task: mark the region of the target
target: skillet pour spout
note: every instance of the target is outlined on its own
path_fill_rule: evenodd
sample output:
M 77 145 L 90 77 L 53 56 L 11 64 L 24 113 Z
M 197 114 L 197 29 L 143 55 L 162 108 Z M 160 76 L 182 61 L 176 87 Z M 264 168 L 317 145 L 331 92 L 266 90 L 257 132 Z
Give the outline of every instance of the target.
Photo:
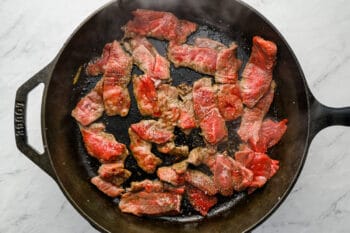
M 292 50 L 284 38 L 268 20 L 251 7 L 239 1 L 229 0 L 212 1 L 208 0 L 168 0 L 164 1 L 152 0 L 140 0 L 126 1 L 122 0 L 110 3 L 98 10 L 78 27 L 52 62 L 46 67 L 31 78 L 17 90 L 14 111 L 15 136 L 18 149 L 54 179 L 70 202 L 82 216 L 101 232 L 143 232 L 147 233 L 200 232 L 244 232 L 252 230 L 270 216 L 279 206 L 290 192 L 302 169 L 311 140 L 321 129 L 336 124 L 350 126 L 350 108 L 330 108 L 319 103 L 308 89 L 303 72 Z M 221 41 L 226 44 L 235 40 L 239 46 L 238 57 L 245 62 L 249 57 L 252 37 L 258 35 L 275 42 L 278 48 L 277 63 L 273 75 L 278 87 L 270 115 L 279 119 L 288 118 L 288 129 L 282 140 L 271 152 L 271 157 L 280 160 L 280 170 L 263 188 L 250 195 L 238 193 L 218 208 L 213 209 L 206 218 L 194 215 L 160 218 L 143 218 L 122 214 L 117 206 L 117 200 L 112 200 L 102 194 L 89 183 L 89 179 L 95 172 L 98 164 L 90 160 L 81 142 L 79 131 L 70 114 L 78 99 L 87 91 L 83 86 L 93 86 L 97 80 L 80 78 L 78 83 L 74 85 L 71 78 L 82 64 L 86 64 L 92 57 L 97 57 L 105 44 L 116 39 L 121 40 L 124 34 L 120 29 L 132 16 L 131 11 L 141 8 L 172 12 L 180 18 L 189 20 L 205 26 L 201 28 L 200 35 Z M 45 86 L 42 100 L 41 121 L 44 153 L 40 154 L 27 143 L 26 110 L 28 93 L 41 83 Z M 132 108 L 128 117 L 124 118 L 103 116 L 103 120 L 109 122 L 107 129 L 115 134 L 124 144 L 129 144 L 126 125 L 141 119 Z M 181 69 L 172 77 L 174 83 L 193 82 L 190 75 L 196 75 L 185 69 Z M 157 49 L 164 49 L 164 44 L 159 43 Z

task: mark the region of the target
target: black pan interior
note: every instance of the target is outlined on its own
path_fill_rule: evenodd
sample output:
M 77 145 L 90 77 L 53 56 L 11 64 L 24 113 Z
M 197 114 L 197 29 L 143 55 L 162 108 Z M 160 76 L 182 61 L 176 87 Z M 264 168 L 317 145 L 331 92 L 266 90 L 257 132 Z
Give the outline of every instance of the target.
M 302 164 L 307 136 L 308 122 L 307 105 L 304 79 L 294 56 L 278 33 L 258 15 L 245 6 L 233 1 L 199 1 L 138 1 L 118 2 L 111 4 L 85 23 L 71 39 L 59 57 L 46 93 L 45 113 L 45 124 L 48 149 L 61 186 L 69 199 L 87 219 L 100 229 L 111 231 L 145 232 L 171 232 L 200 230 L 206 232 L 233 232 L 248 229 L 268 213 L 285 194 Z M 277 65 L 274 74 L 278 87 L 269 116 L 278 119 L 289 118 L 288 130 L 281 143 L 270 152 L 270 156 L 281 161 L 280 171 L 265 187 L 249 196 L 244 193 L 238 193 L 229 199 L 221 198 L 219 205 L 211 211 L 208 218 L 203 219 L 184 202 L 184 215 L 177 217 L 144 219 L 120 213 L 117 207 L 118 199 L 112 200 L 102 194 L 89 183 L 89 178 L 95 175 L 99 163 L 88 155 L 83 146 L 78 128 L 69 114 L 78 100 L 88 92 L 100 78 L 86 76 L 83 71 L 76 86 L 72 84 L 73 77 L 80 66 L 85 64 L 93 57 L 99 56 L 105 43 L 122 38 L 121 28 L 131 17 L 130 11 L 139 8 L 146 8 L 171 11 L 180 18 L 191 20 L 202 25 L 197 33 L 189 38 L 189 43 L 197 36 L 205 36 L 227 44 L 234 40 L 239 46 L 238 57 L 246 63 L 250 53 L 252 35 L 259 35 L 276 42 L 279 48 Z M 129 115 L 125 118 L 103 116 L 102 121 L 106 123 L 108 131 L 114 134 L 118 140 L 128 145 L 129 139 L 127 132 L 129 125 L 142 119 L 137 109 L 136 103 L 133 98 Z M 191 84 L 202 75 L 185 68 L 176 69 L 172 67 L 173 86 L 185 82 Z M 234 130 L 240 124 L 238 120 L 229 123 L 230 137 L 228 143 L 220 144 L 220 150 L 234 151 L 239 142 Z M 133 178 L 137 180 L 156 177 L 147 175 L 138 169 L 133 158 L 129 156 L 125 165 L 134 173 Z M 187 137 L 180 133 L 176 141 L 180 144 L 185 143 L 193 147 L 204 144 L 195 133 Z M 161 53 L 165 52 L 166 42 L 151 40 Z M 159 155 L 167 164 L 171 163 L 168 156 Z M 133 85 L 128 85 L 131 94 Z M 190 222 L 179 225 L 175 222 Z M 133 72 L 139 72 L 135 66 Z
M 131 83 L 128 87 L 131 95 L 131 105 L 130 112 L 127 117 L 123 117 L 115 116 L 111 117 L 104 115 L 99 121 L 105 123 L 108 132 L 113 133 L 117 140 L 127 145 L 130 144 L 128 129 L 130 124 L 138 122 L 146 117 L 142 117 L 138 110 L 136 101 L 133 94 L 133 87 Z M 245 38 L 239 33 L 229 36 L 213 27 L 206 25 L 201 25 L 196 33 L 189 37 L 188 43 L 193 43 L 193 39 L 197 37 L 207 37 L 228 45 L 234 41 L 239 44 L 238 57 L 245 63 L 247 62 L 249 53 L 251 46 Z M 97 170 L 100 164 L 97 160 L 88 155 L 81 138 L 78 125 L 75 129 L 77 152 L 81 157 L 80 159 L 90 179 L 97 175 Z M 101 77 L 88 77 L 84 71 L 73 89 L 73 95 L 71 101 L 72 108 L 74 108 L 75 104 L 92 89 Z M 193 82 L 204 76 L 188 68 L 176 68 L 171 64 L 172 81 L 172 85 L 176 86 L 183 83 L 193 86 Z M 180 129 L 176 128 L 175 131 L 176 137 L 175 141 L 177 145 L 188 145 L 190 150 L 199 146 L 203 147 L 205 144 L 200 134 L 200 129 L 193 130 L 190 135 L 185 135 Z M 240 123 L 240 119 L 227 123 L 229 131 L 229 137 L 227 141 L 218 145 L 219 151 L 228 151 L 232 156 L 240 143 L 236 130 Z M 154 174 L 148 174 L 138 167 L 136 161 L 132 156 L 128 156 L 125 165 L 133 174 L 123 187 L 128 187 L 131 181 L 140 181 L 146 179 L 155 179 L 158 177 Z M 185 222 L 203 219 L 184 199 L 182 208 L 183 210 L 181 217 L 162 217 L 162 219 Z M 233 205 L 227 202 L 235 203 L 245 195 L 245 193 L 237 193 L 232 197 L 229 198 L 219 197 L 219 203 L 209 214 L 209 216 L 217 214 L 226 209 L 226 207 Z M 155 148 L 151 151 L 163 160 L 162 166 L 168 166 L 179 160 L 172 156 L 159 153 Z M 166 57 L 167 42 L 153 39 L 149 39 L 162 55 Z M 269 113 L 270 117 L 277 118 L 276 104 L 274 104 Z M 132 74 L 143 74 L 134 65 Z M 120 198 L 115 198 L 112 202 L 118 203 Z

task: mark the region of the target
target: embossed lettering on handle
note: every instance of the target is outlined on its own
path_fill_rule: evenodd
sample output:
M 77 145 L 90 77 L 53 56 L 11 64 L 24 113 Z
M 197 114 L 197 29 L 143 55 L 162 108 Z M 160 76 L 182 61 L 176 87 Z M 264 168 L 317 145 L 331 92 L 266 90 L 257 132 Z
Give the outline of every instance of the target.
M 34 149 L 31 145 L 28 144 L 27 131 L 26 117 L 27 111 L 27 101 L 28 93 L 32 91 L 36 87 L 40 84 L 43 83 L 45 87 L 50 77 L 53 66 L 54 66 L 55 60 L 48 65 L 24 83 L 19 87 L 16 93 L 16 97 L 14 105 L 14 130 L 16 143 L 17 147 L 25 156 L 31 160 L 47 173 L 54 179 L 56 180 L 55 173 L 51 165 L 48 153 L 45 148 L 43 153 L 40 153 Z
M 22 102 L 16 101 L 15 106 L 15 135 L 18 136 L 24 136 L 25 134 L 25 119 L 24 115 L 25 111 L 25 104 Z

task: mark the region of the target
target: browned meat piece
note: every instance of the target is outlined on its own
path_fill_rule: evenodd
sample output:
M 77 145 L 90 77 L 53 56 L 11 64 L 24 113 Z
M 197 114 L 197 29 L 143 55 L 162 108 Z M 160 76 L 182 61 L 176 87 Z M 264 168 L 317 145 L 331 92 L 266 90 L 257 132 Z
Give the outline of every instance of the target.
M 216 71 L 216 66 L 218 51 L 214 49 L 206 47 L 200 47 L 192 45 L 184 44 L 181 45 L 177 44 L 170 43 L 168 47 L 168 57 L 170 61 L 174 63 L 175 67 L 187 67 L 192 69 L 200 73 L 211 75 L 214 75 Z
M 112 163 L 107 163 L 101 164 L 101 165 L 98 170 L 98 173 L 101 178 L 107 178 L 111 177 L 115 175 L 117 175 L 123 172 L 124 166 L 124 162 L 123 160 Z
M 143 75 L 141 76 L 134 76 L 133 79 L 133 85 L 134 95 L 137 101 L 137 105 L 140 112 L 142 116 L 148 116 L 159 117 L 161 114 L 158 104 L 157 92 L 155 87 L 154 82 L 149 75 Z
M 228 132 L 226 126 L 225 121 L 221 115 L 217 107 L 216 100 L 216 94 L 211 82 L 210 78 L 203 78 L 198 80 L 194 83 L 193 92 L 193 97 L 194 111 L 199 121 L 199 124 L 203 135 L 206 141 L 211 144 L 214 145 L 223 140 L 227 138 Z
M 94 76 L 104 73 L 105 69 L 105 67 L 109 59 L 110 53 L 110 51 L 112 47 L 112 43 L 108 43 L 104 46 L 103 51 L 101 57 L 92 61 L 89 62 L 86 69 L 86 74 Z
M 151 120 L 142 120 L 139 122 L 131 125 L 130 127 L 141 139 L 158 144 L 162 144 L 167 142 L 173 140 L 174 136 L 174 135 L 171 128 L 159 121 Z
M 157 173 L 157 177 L 158 175 L 159 179 L 165 182 L 167 182 L 175 186 L 181 185 L 185 183 L 184 175 L 182 174 L 177 173 L 177 171 L 173 168 L 171 166 L 169 167 L 162 167 L 158 168 Z
M 151 216 L 168 215 L 174 215 L 180 213 L 180 209 L 182 196 L 178 194 L 169 192 L 151 192 L 141 191 L 136 193 L 127 193 L 123 194 L 120 201 L 119 206 L 122 212 L 127 213 L 131 213 L 138 216 L 147 215 Z
M 134 62 L 142 71 L 154 80 L 166 80 L 170 79 L 169 62 L 166 58 L 162 57 L 153 46 L 146 38 L 142 37 L 137 37 L 132 39 L 124 44 L 128 51 L 132 54 Z
M 228 121 L 234 120 L 241 116 L 243 112 L 243 105 L 240 96 L 240 91 L 238 86 L 234 84 L 221 84 L 223 85 L 218 85 L 218 91 L 217 95 L 218 101 L 218 106 L 220 113 L 225 120 Z
M 103 97 L 106 114 L 110 116 L 118 115 L 123 116 L 127 116 L 130 106 L 130 97 L 128 91 L 127 86 L 130 81 L 130 77 L 132 66 L 132 58 L 126 53 L 118 42 L 114 41 L 112 44 L 108 61 L 105 67 L 103 89 Z
M 264 40 L 264 39 L 258 36 L 254 36 L 252 50 L 249 61 L 246 65 L 242 74 L 242 78 L 240 84 L 241 88 L 241 92 L 243 103 L 250 108 L 254 107 L 257 102 L 262 98 L 269 89 L 272 80 L 273 70 L 275 63 L 277 51 L 277 45 L 271 41 Z
M 215 196 L 210 196 L 201 190 L 192 186 L 186 186 L 186 191 L 189 202 L 190 202 L 194 209 L 198 211 L 201 215 L 206 216 L 208 212 L 217 202 L 217 197 Z
M 266 152 L 268 148 L 270 148 L 278 143 L 286 131 L 287 129 L 287 125 L 286 125 L 288 121 L 289 120 L 285 119 L 279 122 L 276 122 L 270 119 L 266 119 L 268 120 L 264 120 L 260 129 L 259 135 L 259 139 L 256 144 L 250 144 L 250 145 L 254 151 L 264 153 Z
M 98 173 L 101 178 L 112 183 L 117 186 L 119 186 L 125 182 L 131 175 L 130 171 L 126 169 L 124 169 L 124 166 L 123 161 L 119 161 L 115 163 L 106 163 L 101 165 L 98 170 Z
M 194 44 L 195 46 L 203 48 L 208 48 L 215 49 L 213 50 L 219 51 L 225 48 L 226 48 L 226 46 L 218 41 L 212 40 L 208 38 L 197 37 L 196 39 L 195 37 Z
M 71 114 L 81 125 L 86 126 L 90 124 L 101 117 L 102 116 L 104 111 L 104 107 L 102 95 L 102 89 L 103 79 L 101 79 L 96 85 L 87 95 L 80 99 L 80 100 L 76 106 L 73 110 Z
M 165 191 L 170 192 L 176 194 L 183 195 L 185 192 L 185 187 L 183 186 L 178 186 L 176 187 L 168 184 L 164 184 Z
M 176 16 L 169 12 L 154 11 L 142 9 L 138 9 L 132 12 L 134 16 L 133 20 L 130 20 L 122 29 L 125 33 L 125 37 L 135 37 L 138 35 L 145 36 L 154 37 L 158 39 L 163 39 L 173 41 L 177 43 L 184 43 L 189 35 L 194 32 L 197 28 L 197 24 L 184 20 L 179 20 Z
M 156 143 L 158 151 L 168 154 L 178 156 L 188 156 L 188 146 L 176 146 L 173 140 L 174 138 L 173 130 L 176 125 L 180 127 L 184 132 L 188 132 L 197 125 L 194 118 L 192 100 L 190 88 L 186 85 L 182 85 L 178 88 L 167 84 L 163 84 L 158 87 L 158 105 L 161 111 L 161 115 L 159 121 L 151 120 L 144 120 L 136 124 L 132 125 L 133 130 L 138 133 L 139 136 L 145 140 Z M 181 93 L 182 101 L 179 100 L 179 93 Z
M 152 146 L 149 142 L 142 140 L 130 127 L 129 129 L 130 145 L 130 149 L 133 155 L 137 162 L 138 166 L 146 172 L 149 173 L 154 173 L 154 172 L 159 164 L 161 164 L 162 160 L 155 156 L 151 151 Z
M 187 84 L 182 84 L 177 88 L 173 86 L 167 84 L 163 84 L 158 87 L 158 105 L 161 109 L 162 114 L 161 118 L 164 123 L 169 126 L 176 126 L 176 125 L 186 133 L 189 133 L 191 129 L 195 128 L 197 125 L 193 110 L 193 104 L 191 88 Z
M 243 145 L 238 152 L 235 153 L 235 159 L 253 172 L 254 177 L 248 189 L 248 193 L 251 193 L 258 188 L 262 187 L 267 181 L 269 179 L 278 171 L 279 167 L 279 161 L 271 159 L 268 155 L 252 151 L 247 145 Z
M 111 134 L 104 132 L 105 128 L 104 124 L 100 123 L 96 123 L 88 127 L 80 127 L 80 131 L 81 131 L 84 143 L 88 153 L 92 156 L 98 159 L 102 162 L 108 162 L 118 160 L 123 160 L 129 153 L 125 145 L 116 141 L 115 137 Z
M 164 144 L 158 145 L 157 146 L 157 150 L 162 153 L 176 156 L 183 157 L 187 157 L 189 153 L 189 149 L 187 145 L 184 145 L 176 146 L 174 142 L 175 141 L 171 141 Z
M 259 133 L 262 123 L 263 119 L 265 115 L 268 111 L 273 100 L 274 95 L 274 91 L 276 86 L 272 81 L 270 89 L 263 98 L 261 98 L 254 108 L 245 108 L 243 113 L 241 122 L 240 127 L 237 132 L 243 142 L 248 142 L 251 144 L 256 144 L 259 140 Z
M 137 182 L 131 182 L 131 184 L 130 188 L 127 189 L 128 192 L 136 192 L 143 191 L 151 193 L 152 192 L 169 192 L 182 195 L 185 191 L 183 186 L 180 187 L 180 186 L 175 187 L 168 184 L 162 182 L 158 180 L 153 180 L 145 179 L 145 180 Z
M 212 177 L 209 176 L 199 171 L 195 170 L 187 170 L 185 178 L 188 183 L 197 188 L 201 190 L 207 195 L 215 195 L 218 191 Z
M 186 160 L 185 160 L 170 166 L 162 167 L 158 168 L 157 172 L 157 176 L 158 176 L 160 180 L 167 182 L 175 186 L 183 185 L 185 181 L 185 174 L 188 164 Z
M 126 191 L 131 192 L 137 192 L 141 191 L 150 192 L 161 192 L 164 190 L 164 186 L 162 182 L 155 180 L 152 181 L 152 180 L 145 179 L 145 180 L 138 182 L 131 182 L 131 184 L 130 188 Z
M 163 144 L 157 145 L 157 150 L 162 153 L 167 154 L 171 153 L 175 148 L 176 146 L 174 141 L 170 141 L 172 142 L 168 142 Z
M 181 84 L 178 86 L 179 94 L 179 95 L 182 101 L 179 101 L 180 115 L 177 124 L 178 127 L 183 130 L 185 134 L 186 134 L 190 133 L 191 129 L 198 127 L 197 126 L 196 117 L 195 119 L 193 104 L 193 98 L 192 87 L 186 84 Z
M 122 188 L 118 187 L 111 183 L 104 180 L 98 176 L 91 178 L 91 183 L 95 185 L 98 189 L 107 195 L 111 197 L 116 197 L 121 195 L 125 190 Z
M 186 145 L 179 145 L 181 146 L 176 146 L 168 153 L 171 155 L 183 157 L 187 157 L 189 153 L 189 147 Z
M 234 190 L 237 191 L 241 191 L 245 189 L 249 186 L 252 181 L 253 177 L 253 173 L 247 169 L 241 164 L 237 162 L 230 157 L 224 154 L 217 154 L 210 159 L 205 162 L 209 167 L 213 174 L 214 178 L 214 182 L 218 189 L 220 193 L 224 196 L 228 196 L 232 195 Z
M 161 118 L 164 123 L 169 126 L 175 126 L 180 116 L 181 112 L 178 105 L 179 105 L 178 96 L 179 96 L 179 92 L 177 88 L 173 86 L 166 84 L 161 84 L 158 88 L 158 106 L 160 107 L 161 111 Z
M 204 161 L 207 156 L 209 156 L 209 152 L 207 148 L 199 147 L 192 149 L 188 157 L 187 162 L 196 166 L 199 166 Z
M 229 48 L 224 48 L 219 51 L 217 58 L 216 64 L 215 81 L 216 83 L 231 84 L 235 84 L 238 79 L 238 72 L 241 66 L 242 62 L 238 59 L 236 54 L 237 48 L 238 46 L 234 43 L 232 43 Z

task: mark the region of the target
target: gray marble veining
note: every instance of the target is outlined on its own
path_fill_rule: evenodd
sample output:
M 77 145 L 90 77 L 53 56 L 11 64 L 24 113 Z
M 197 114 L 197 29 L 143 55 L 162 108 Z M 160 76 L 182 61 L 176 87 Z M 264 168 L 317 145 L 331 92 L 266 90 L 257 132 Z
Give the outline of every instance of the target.
M 107 1 L 59 0 L 42 1 L 38 0 L 25 1 L 21 0 L 0 0 L 0 143 L 0 232 L 11 233 L 25 232 L 82 233 L 96 232 L 72 207 L 65 198 L 56 184 L 43 172 L 22 155 L 15 147 L 13 128 L 13 107 L 15 91 L 18 87 L 53 59 L 65 41 L 82 20 Z M 350 2 L 343 0 L 328 1 L 314 0 L 307 1 L 299 0 L 246 0 L 246 2 L 256 8 L 264 15 L 280 30 L 291 46 L 300 62 L 311 90 L 318 100 L 327 105 L 338 107 L 350 105 L 350 93 L 347 89 L 350 85 L 350 29 Z M 350 128 L 338 126 L 326 129 L 319 133 L 313 141 L 302 173 L 292 192 L 278 210 L 265 222 L 254 231 L 259 233 L 282 232 L 350 232 L 350 146 Z M 33 116 L 28 119 L 28 125 L 33 125 L 30 129 L 30 142 L 37 147 L 41 146 L 39 113 L 40 109 L 40 91 L 32 95 L 28 115 Z

